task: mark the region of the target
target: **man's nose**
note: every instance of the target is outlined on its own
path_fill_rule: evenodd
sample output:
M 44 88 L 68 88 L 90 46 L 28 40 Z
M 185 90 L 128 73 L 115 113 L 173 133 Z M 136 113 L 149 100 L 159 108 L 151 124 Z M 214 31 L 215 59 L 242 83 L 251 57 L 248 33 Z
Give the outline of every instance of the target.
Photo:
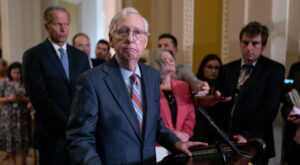
M 252 43 L 248 43 L 247 48 L 248 50 L 253 48 L 254 46 L 253 47 Z
M 126 38 L 127 41 L 131 43 L 134 41 L 134 36 L 132 31 L 129 31 L 128 36 Z
M 67 25 L 62 25 L 60 29 L 62 32 L 65 32 L 67 29 L 68 28 Z

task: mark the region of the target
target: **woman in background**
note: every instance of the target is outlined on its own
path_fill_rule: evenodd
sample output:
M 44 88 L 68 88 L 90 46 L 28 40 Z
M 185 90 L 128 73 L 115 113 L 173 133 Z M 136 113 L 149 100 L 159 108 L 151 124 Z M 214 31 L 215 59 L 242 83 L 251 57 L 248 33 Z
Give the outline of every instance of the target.
M 215 54 L 209 54 L 204 57 L 204 58 L 201 63 L 197 74 L 197 77 L 202 80 L 208 82 L 208 83 L 210 87 L 209 94 L 206 96 L 198 96 L 194 97 L 194 101 L 197 106 L 199 106 L 203 107 L 207 109 L 208 114 L 210 114 L 210 109 L 213 109 L 215 104 L 221 101 L 225 102 L 231 100 L 231 97 L 221 97 L 221 93 L 218 91 L 216 91 L 216 81 L 218 76 L 219 70 L 222 65 L 221 59 Z M 208 125 L 202 117 L 202 115 L 196 111 L 197 120 L 196 121 L 196 125 L 194 129 L 194 135 L 191 140 L 210 142 L 210 137 L 215 135 L 210 135 L 208 129 L 210 129 L 206 126 Z
M 176 72 L 174 55 L 172 51 L 168 49 L 162 49 L 154 52 L 153 57 L 152 67 L 153 67 L 160 71 L 161 75 L 160 96 L 160 100 L 161 116 L 164 122 L 165 126 L 171 130 L 180 140 L 184 141 L 188 141 L 193 134 L 193 129 L 195 125 L 195 120 L 194 105 L 191 96 L 191 91 L 189 86 L 186 82 L 179 80 L 174 79 L 173 76 Z M 164 157 L 168 155 L 168 151 L 164 148 L 160 146 L 156 146 L 156 151 L 157 161 L 159 161 Z
M 207 54 L 209 55 L 205 56 L 200 65 L 197 75 L 198 78 L 204 81 L 207 81 L 210 87 L 209 93 L 210 95 L 215 94 L 215 84 L 218 74 L 219 70 L 222 65 L 221 59 L 215 54 Z
M 5 60 L 2 58 L 0 58 L 0 82 L 5 81 L 9 80 L 8 79 L 7 74 L 7 64 L 6 60 Z M 9 159 L 9 157 L 7 153 L 2 159 L 2 161 L 5 161 Z M 1 110 L 2 104 L 0 104 L 0 112 Z M 1 94 L 0 97 L 3 97 Z
M 160 91 L 161 97 L 160 99 L 161 115 L 166 126 L 168 128 L 173 132 L 183 141 L 188 141 L 193 134 L 193 129 L 195 125 L 195 120 L 194 107 L 193 102 L 191 96 L 191 91 L 189 86 L 186 82 L 179 80 L 174 79 L 173 76 L 176 70 L 175 67 L 175 61 L 173 52 L 168 49 L 161 49 L 163 50 L 158 50 L 153 54 L 155 63 L 153 67 L 160 71 L 162 80 L 161 79 Z
M 216 81 L 218 76 L 219 70 L 222 65 L 221 59 L 215 54 L 207 54 L 209 55 L 205 56 L 200 65 L 197 75 L 198 78 L 209 83 L 210 88 L 209 92 L 207 96 L 196 96 L 193 98 L 194 102 L 197 106 L 208 107 L 212 106 L 219 102 L 225 102 L 231 100 L 231 98 L 229 97 L 221 97 L 221 93 L 218 91 L 216 91 Z
M 25 90 L 24 85 L 22 81 L 22 72 L 21 74 L 22 67 L 20 63 L 16 62 L 10 65 L 8 69 L 8 74 L 9 80 L 0 83 L 0 91 L 3 97 L 0 98 L 0 103 L 2 104 L 2 108 L 0 112 L 0 149 L 6 151 L 9 156 L 9 161 L 11 165 L 16 165 L 16 153 L 21 153 L 22 157 L 22 165 L 26 165 L 27 154 L 30 144 L 30 112 L 27 108 L 27 104 L 29 103 L 29 98 L 25 94 Z

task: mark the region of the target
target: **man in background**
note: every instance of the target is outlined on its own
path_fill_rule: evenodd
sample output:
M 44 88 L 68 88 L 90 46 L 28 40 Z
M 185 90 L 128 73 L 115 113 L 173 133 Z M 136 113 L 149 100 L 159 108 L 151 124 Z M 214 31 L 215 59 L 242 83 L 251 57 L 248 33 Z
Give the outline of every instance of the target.
M 267 165 L 269 158 L 275 155 L 273 132 L 272 124 L 277 114 L 280 102 L 281 94 L 283 88 L 285 67 L 284 66 L 262 55 L 263 50 L 266 46 L 269 33 L 268 28 L 258 22 L 251 22 L 241 29 L 239 37 L 240 43 L 240 50 L 242 58 L 225 65 L 220 69 L 217 81 L 217 89 L 221 92 L 223 96 L 232 97 L 231 101 L 223 103 L 219 103 L 216 108 L 209 112 L 213 120 L 225 131 L 236 140 L 237 143 L 245 143 L 251 138 L 262 138 L 266 144 L 266 151 L 264 157 L 258 160 L 254 161 L 254 165 Z
M 44 25 L 49 35 L 49 37 L 43 42 L 24 52 L 23 59 L 23 75 L 26 91 L 30 98 L 35 109 L 34 132 L 34 142 L 39 152 L 39 165 L 69 165 L 71 162 L 68 151 L 67 152 L 66 129 L 67 121 L 69 117 L 71 103 L 75 94 L 75 84 L 79 75 L 90 68 L 87 55 L 83 52 L 71 46 L 66 43 L 69 33 L 70 17 L 69 13 L 65 8 L 58 6 L 47 7 L 44 13 Z
M 92 62 L 90 58 L 90 42 L 89 38 L 86 34 L 82 33 L 78 33 L 73 37 L 72 42 L 74 47 L 84 52 L 89 58 L 88 58 L 89 60 L 90 66 L 92 69 L 93 65 Z
M 94 66 L 100 65 L 101 64 L 109 60 L 110 60 L 111 56 L 110 51 L 110 47 L 109 43 L 105 40 L 101 39 L 103 40 L 99 40 L 96 47 L 95 51 L 96 57 L 97 58 L 92 60 Z
M 108 41 L 101 39 L 103 40 L 99 40 L 97 44 L 95 52 L 96 54 L 96 58 L 99 59 L 107 61 L 111 59 L 110 49 L 110 45 L 109 45 Z

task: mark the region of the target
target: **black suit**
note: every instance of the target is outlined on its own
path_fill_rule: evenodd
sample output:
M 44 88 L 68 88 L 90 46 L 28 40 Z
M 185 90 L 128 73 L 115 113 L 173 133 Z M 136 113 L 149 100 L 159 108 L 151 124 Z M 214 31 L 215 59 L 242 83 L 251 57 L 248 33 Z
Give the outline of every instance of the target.
M 67 143 L 65 137 L 65 131 L 71 105 L 72 99 L 75 94 L 75 87 L 78 75 L 90 68 L 87 55 L 71 46 L 67 45 L 67 50 L 69 65 L 69 72 L 70 80 L 67 79 L 65 72 L 58 56 L 54 48 L 48 39 L 46 41 L 26 51 L 23 57 L 23 72 L 25 87 L 36 111 L 35 115 L 34 130 L 34 139 L 35 145 L 39 150 L 40 154 L 41 164 L 68 164 L 68 154 L 66 150 Z
M 266 159 L 275 155 L 272 124 L 277 114 L 279 106 L 281 93 L 283 87 L 284 77 L 284 66 L 265 57 L 261 56 L 258 60 L 249 79 L 244 84 L 240 89 L 238 97 L 234 99 L 235 92 L 237 92 L 237 87 L 238 79 L 241 67 L 241 60 L 235 61 L 223 66 L 220 71 L 217 81 L 217 89 L 221 92 L 223 96 L 232 96 L 232 101 L 225 103 L 221 103 L 215 107 L 218 107 L 211 111 L 212 118 L 227 132 L 231 135 L 237 135 L 239 134 L 243 136 L 247 139 L 256 137 L 260 137 L 265 141 L 267 146 L 266 153 Z M 234 104 L 234 100 L 236 100 L 233 117 L 229 116 Z M 229 128 L 229 123 L 232 123 L 232 129 Z

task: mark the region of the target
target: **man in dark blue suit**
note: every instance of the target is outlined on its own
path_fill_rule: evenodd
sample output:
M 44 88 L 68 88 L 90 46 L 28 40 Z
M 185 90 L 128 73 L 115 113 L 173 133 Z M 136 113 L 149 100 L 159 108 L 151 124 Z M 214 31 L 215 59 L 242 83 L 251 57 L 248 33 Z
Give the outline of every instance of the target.
M 189 146 L 204 144 L 200 142 L 182 142 L 169 130 L 164 125 L 160 115 L 160 94 L 159 90 L 160 80 L 159 72 L 148 66 L 144 65 L 138 61 L 143 51 L 147 44 L 148 36 L 148 23 L 134 8 L 125 8 L 113 18 L 110 24 L 110 30 L 109 34 L 111 47 L 115 49 L 116 55 L 109 61 L 91 70 L 80 76 L 77 88 L 77 93 L 72 105 L 72 109 L 67 129 L 67 138 L 69 141 L 69 150 L 73 161 L 77 164 L 89 164 L 93 165 L 98 164 L 136 164 L 151 165 L 156 163 L 155 152 L 155 141 L 172 151 L 179 150 L 191 155 L 188 149 Z
M 251 22 L 242 29 L 240 33 L 240 50 L 243 58 L 225 65 L 221 69 L 217 81 L 217 89 L 225 96 L 229 96 L 233 98 L 231 101 L 219 104 L 217 108 L 210 112 L 213 118 L 222 128 L 236 139 L 238 143 L 245 143 L 248 139 L 258 137 L 263 139 L 266 144 L 266 151 L 265 156 L 261 159 L 256 161 L 254 164 L 268 164 L 268 159 L 275 155 L 273 132 L 272 124 L 277 114 L 279 106 L 281 94 L 283 88 L 285 67 L 284 66 L 261 55 L 266 45 L 269 33 L 267 27 L 257 22 Z
M 73 96 L 75 95 L 75 86 L 79 75 L 90 68 L 87 56 L 82 52 L 66 43 L 69 32 L 69 23 L 70 21 L 69 14 L 63 7 L 48 7 L 44 13 L 45 27 L 49 34 L 49 37 L 42 43 L 26 51 L 23 57 L 23 72 L 25 87 L 36 111 L 35 115 L 34 130 L 34 139 L 35 145 L 39 150 L 39 165 L 66 165 L 70 164 L 70 158 L 67 149 L 67 142 L 65 136 L 65 132 L 70 109 Z

